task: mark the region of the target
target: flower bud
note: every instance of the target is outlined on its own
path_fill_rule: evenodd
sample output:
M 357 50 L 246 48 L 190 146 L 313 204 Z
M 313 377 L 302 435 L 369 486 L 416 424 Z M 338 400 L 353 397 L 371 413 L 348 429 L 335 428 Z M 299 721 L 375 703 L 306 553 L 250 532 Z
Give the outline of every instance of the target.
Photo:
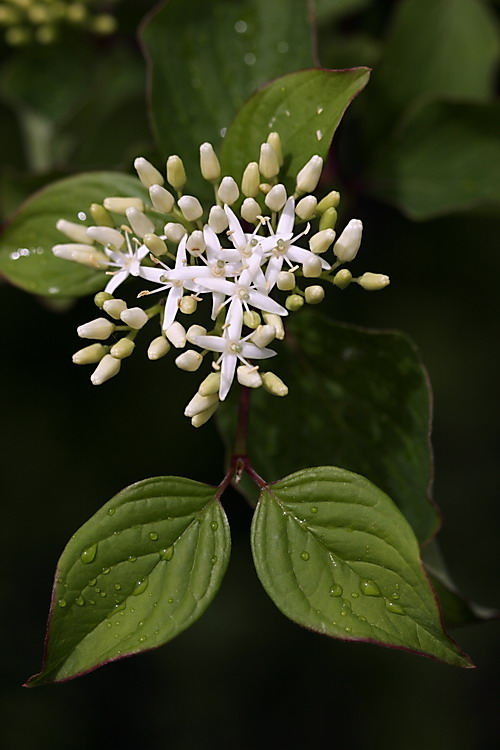
M 352 280 L 352 276 L 351 272 L 347 269 L 340 269 L 335 276 L 333 281 L 336 286 L 341 289 L 345 289 L 350 284 Z
M 219 234 L 225 230 L 228 226 L 228 220 L 224 210 L 221 206 L 214 205 L 210 210 L 208 221 L 208 224 L 213 231 L 217 234 Z
M 91 376 L 91 382 L 95 385 L 99 385 L 113 377 L 119 372 L 121 365 L 121 360 L 114 358 L 111 354 L 106 354 L 101 360 Z
M 127 309 L 127 304 L 124 300 L 111 298 L 111 299 L 104 301 L 102 306 L 105 312 L 113 318 L 117 320 L 120 319 L 121 314 Z
M 70 260 L 92 268 L 106 268 L 109 263 L 108 257 L 92 246 L 74 243 L 54 245 L 52 251 L 54 256 L 66 260 Z
M 334 229 L 336 225 L 337 219 L 337 212 L 335 208 L 331 207 L 326 209 L 324 213 L 321 215 L 319 223 L 319 229 L 322 230 L 329 228 Z
M 295 276 L 292 272 L 287 271 L 283 271 L 278 273 L 277 280 L 277 287 L 282 291 L 290 291 L 294 289 L 296 285 L 296 281 Z
M 68 221 L 63 219 L 59 219 L 56 224 L 56 228 L 74 242 L 91 245 L 92 241 L 87 234 L 87 226 Z
M 185 295 L 181 299 L 179 303 L 179 308 L 182 313 L 187 314 L 193 314 L 196 310 L 198 305 L 197 301 L 193 296 L 189 296 Z
M 168 158 L 166 166 L 167 177 L 168 183 L 177 190 L 181 190 L 186 182 L 186 175 L 183 163 L 179 156 L 173 155 Z
M 200 365 L 202 364 L 203 358 L 201 354 L 193 350 L 187 350 L 181 354 L 175 359 L 175 363 L 178 368 L 182 370 L 187 371 L 193 372 L 199 369 Z
M 218 405 L 218 393 L 213 393 L 203 397 L 198 391 L 185 408 L 184 415 L 188 417 L 192 417 L 204 411 L 209 409 L 216 404 Z
M 318 285 L 314 285 L 306 287 L 305 292 L 305 299 L 306 303 L 311 304 L 318 304 L 322 302 L 325 296 L 325 292 L 322 286 Z
M 104 226 L 114 227 L 114 223 L 108 211 L 101 205 L 96 203 L 92 203 L 90 207 L 90 213 L 92 218 L 97 225 Z
M 386 275 L 375 273 L 367 272 L 357 279 L 357 283 L 364 289 L 370 291 L 374 291 L 384 289 L 390 282 L 390 278 Z
M 259 165 L 255 162 L 250 162 L 245 169 L 242 178 L 241 186 L 243 194 L 248 198 L 254 198 L 258 195 L 259 191 L 260 176 L 259 171 Z
M 131 207 L 126 209 L 126 216 L 134 232 L 138 237 L 143 238 L 145 234 L 150 234 L 155 232 L 155 227 L 152 221 L 142 212 L 133 207 Z
M 160 186 L 164 184 L 164 179 L 162 175 L 149 161 L 142 157 L 137 157 L 134 162 L 134 167 L 142 184 L 147 188 L 149 188 L 154 185 L 158 185 Z
M 297 311 L 304 305 L 304 299 L 302 296 L 295 294 L 288 296 L 285 301 L 285 306 L 288 310 L 292 312 Z
M 211 418 L 219 406 L 218 400 L 214 405 L 207 409 L 193 416 L 191 420 L 191 425 L 196 428 L 201 426 L 207 422 Z
M 306 257 L 302 265 L 303 275 L 307 278 L 315 278 L 321 276 L 322 266 L 321 259 L 316 255 L 311 255 Z
M 254 329 L 258 328 L 261 324 L 261 317 L 257 312 L 252 310 L 248 310 L 243 313 L 243 323 L 248 327 Z
M 266 194 L 271 191 L 272 185 L 268 183 L 262 183 L 260 184 L 259 185 L 259 191 L 265 195 L 268 195 Z
M 280 166 L 283 164 L 283 160 L 281 138 L 277 132 L 270 132 L 267 138 L 267 143 L 272 147 L 275 152 Z
M 102 291 L 97 293 L 96 294 L 94 298 L 94 303 L 98 308 L 102 309 L 105 302 L 112 299 L 112 295 L 107 292 Z
M 317 206 L 317 200 L 314 196 L 310 195 L 301 199 L 297 204 L 295 208 L 295 212 L 299 218 L 305 221 L 312 219 L 316 212 Z
M 191 325 L 187 331 L 186 336 L 186 340 L 192 343 L 196 343 L 192 340 L 194 336 L 195 337 L 205 335 L 207 334 L 207 329 L 202 326 L 198 325 Z
M 151 253 L 157 257 L 161 256 L 167 252 L 167 247 L 164 241 L 154 233 L 146 233 L 143 239 L 144 243 Z
M 264 312 L 262 313 L 265 323 L 271 325 L 275 328 L 275 338 L 279 340 L 284 340 L 285 334 L 283 323 L 281 316 L 271 313 Z
M 278 376 L 271 372 L 266 372 L 261 375 L 262 379 L 262 383 L 265 390 L 274 395 L 282 397 L 286 396 L 288 393 L 288 388 L 286 385 Z
M 262 144 L 260 149 L 259 170 L 262 175 L 267 179 L 273 179 L 279 172 L 280 167 L 278 157 L 272 146 L 268 143 Z
M 214 182 L 219 179 L 221 173 L 219 160 L 211 144 L 207 142 L 200 145 L 200 165 L 201 173 L 204 179 L 211 182 Z
M 355 257 L 359 249 L 361 242 L 363 225 L 361 221 L 357 219 L 352 219 L 346 226 L 333 247 L 333 251 L 339 261 L 343 263 L 352 261 Z
M 244 200 L 240 209 L 241 217 L 246 221 L 250 223 L 254 223 L 257 221 L 257 217 L 262 213 L 260 206 L 254 198 L 250 197 Z
M 197 392 L 202 396 L 206 397 L 219 392 L 221 376 L 220 373 L 212 372 L 201 383 Z
M 265 348 L 276 336 L 276 332 L 274 326 L 268 324 L 264 325 L 260 325 L 251 336 L 250 339 L 251 341 L 261 348 Z
M 161 185 L 155 184 L 148 189 L 153 207 L 157 210 L 168 214 L 171 212 L 174 206 L 175 200 L 171 193 Z
M 225 176 L 222 180 L 218 189 L 217 195 L 220 200 L 227 205 L 231 205 L 237 201 L 239 196 L 239 190 L 237 184 L 234 179 L 230 176 Z
M 175 348 L 183 348 L 186 343 L 186 332 L 183 326 L 178 321 L 174 321 L 165 331 L 166 336 Z
M 337 208 L 340 202 L 340 193 L 337 191 L 330 191 L 318 204 L 317 209 L 318 213 L 322 214 L 329 208 Z
M 144 204 L 142 199 L 133 197 L 109 197 L 104 199 L 104 208 L 112 212 L 125 215 L 128 208 L 134 208 L 139 211 L 144 211 Z
M 244 386 L 251 388 L 257 388 L 262 386 L 262 379 L 258 371 L 257 367 L 250 367 L 243 365 L 237 367 L 237 378 L 239 383 Z
M 91 364 L 99 362 L 107 352 L 109 349 L 101 344 L 95 343 L 79 350 L 73 354 L 72 359 L 73 363 L 79 365 Z
M 164 233 L 167 239 L 176 244 L 178 244 L 182 238 L 187 232 L 186 228 L 182 224 L 173 222 L 168 222 L 164 227 Z
M 120 318 L 124 323 L 134 330 L 138 330 L 142 328 L 148 321 L 148 317 L 146 313 L 142 308 L 138 307 L 134 307 L 125 310 L 121 313 Z
M 92 226 L 87 228 L 87 234 L 91 241 L 96 241 L 105 246 L 111 246 L 113 249 L 120 250 L 125 241 L 124 237 L 121 232 L 113 228 L 105 226 Z
M 170 345 L 164 336 L 159 336 L 151 341 L 149 345 L 147 354 L 149 359 L 153 361 L 157 360 L 161 358 L 167 354 L 170 350 Z
M 112 322 L 105 318 L 98 318 L 82 325 L 77 328 L 77 335 L 82 338 L 90 339 L 105 340 L 108 338 L 115 329 L 115 325 Z
M 319 181 L 323 166 L 323 160 L 319 155 L 314 155 L 299 172 L 296 179 L 296 190 L 300 193 L 309 193 L 314 191 Z
M 110 354 L 114 357 L 121 360 L 126 358 L 130 356 L 133 352 L 135 348 L 135 343 L 128 337 L 122 338 L 112 346 L 110 350 Z
M 183 195 L 178 201 L 179 208 L 180 208 L 185 219 L 189 221 L 195 221 L 201 218 L 203 214 L 203 209 L 200 203 L 196 197 L 188 195 Z
M 322 230 L 311 237 L 309 241 L 309 245 L 310 249 L 313 253 L 320 254 L 326 251 L 330 246 L 334 240 L 336 235 L 332 228 Z
M 271 210 L 276 212 L 281 210 L 285 204 L 287 199 L 286 189 L 283 184 L 278 184 L 273 186 L 267 194 L 265 198 L 265 203 L 267 207 Z
M 198 256 L 203 253 L 206 248 L 206 244 L 204 238 L 202 230 L 196 230 L 191 233 L 187 241 L 186 246 L 188 251 L 191 255 Z

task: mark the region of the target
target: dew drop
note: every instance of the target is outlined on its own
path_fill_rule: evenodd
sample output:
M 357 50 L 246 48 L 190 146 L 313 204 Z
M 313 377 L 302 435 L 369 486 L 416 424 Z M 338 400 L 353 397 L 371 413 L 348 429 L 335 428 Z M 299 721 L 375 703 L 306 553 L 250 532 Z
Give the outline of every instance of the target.
M 58 606 L 62 608 L 66 607 L 67 603 L 65 599 L 62 598 L 58 600 Z
M 359 618 L 358 619 L 363 622 L 367 622 L 367 618 L 364 616 L 359 616 Z
M 217 560 L 218 559 L 216 555 L 213 555 L 211 559 L 211 563 L 214 565 L 216 564 Z
M 88 586 L 91 587 L 95 586 L 97 579 L 93 578 L 88 581 Z
M 358 599 L 359 595 L 357 592 L 352 592 L 351 595 L 351 597 L 356 599 L 357 597 Z
M 105 591 L 101 591 L 100 594 L 100 596 L 104 598 L 105 596 L 106 598 L 107 594 Z
M 397 603 L 390 600 L 386 600 L 386 609 L 391 612 L 395 614 L 402 615 L 406 615 L 405 611 L 401 605 Z
M 112 627 L 112 623 L 111 622 L 107 622 L 106 625 L 109 629 L 110 628 Z
M 277 51 L 281 54 L 286 54 L 289 50 L 289 45 L 286 41 L 282 41 L 278 43 L 277 47 Z
M 75 599 L 75 603 L 79 606 L 84 606 L 85 602 L 85 601 L 82 595 L 80 595 Z
M 169 599 L 167 600 L 169 604 L 170 604 L 174 602 L 174 599 L 170 597 L 171 598 L 167 598 Z
M 172 545 L 171 547 L 161 550 L 159 554 L 161 559 L 166 561 L 170 561 L 173 557 L 174 553 L 174 548 Z
M 126 606 L 126 601 L 123 601 L 115 605 L 111 611 L 109 612 L 107 617 L 110 618 L 115 614 L 124 610 Z M 118 619 L 114 624 L 118 624 Z
M 93 600 L 89 599 L 89 604 L 91 605 L 95 605 L 95 600 Z
M 116 508 L 110 508 L 109 510 L 108 508 L 107 515 L 109 516 L 113 516 L 116 512 Z
M 321 141 L 323 137 L 323 133 L 322 131 L 318 129 L 316 132 L 316 137 L 318 141 Z
M 342 586 L 338 584 L 334 584 L 330 589 L 328 594 L 332 597 L 337 597 L 342 596 L 343 592 L 343 590 Z
M 347 627 L 344 628 L 345 632 L 349 633 L 352 632 L 352 628 L 347 626 Z
M 78 217 L 81 221 L 85 221 L 87 217 L 85 212 L 81 211 L 79 212 L 78 213 Z
M 137 596 L 143 593 L 147 589 L 148 583 L 149 582 L 147 577 L 136 583 L 136 586 L 132 592 L 132 595 Z
M 80 558 L 81 562 L 85 564 L 89 564 L 93 562 L 96 556 L 97 552 L 97 542 L 88 547 L 81 553 Z
M 118 592 L 122 587 L 120 583 L 116 583 L 114 586 L 114 587 Z
M 102 570 L 102 574 L 105 575 L 109 574 L 110 572 L 110 568 L 103 568 Z
M 138 640 L 140 642 L 138 643 L 142 643 L 146 640 L 146 636 L 140 636 Z
M 212 521 L 210 525 L 212 530 L 215 531 L 218 529 L 218 522 L 216 521 Z
M 360 589 L 362 593 L 366 596 L 381 596 L 381 592 L 377 584 L 373 580 L 369 579 L 362 579 L 360 582 Z
M 307 561 L 310 559 L 310 554 L 306 551 L 304 551 L 300 553 L 300 556 L 302 560 Z
M 137 557 L 135 556 L 129 556 L 128 559 L 129 562 L 132 563 L 136 562 L 137 561 Z
M 317 513 L 318 512 L 318 508 L 315 506 L 313 506 L 310 508 L 310 512 L 313 514 Z
M 113 535 L 115 536 L 119 536 L 121 534 L 121 530 L 115 530 L 114 532 L 113 530 Z
M 153 531 L 148 534 L 150 541 L 154 541 L 158 540 L 159 535 L 158 534 L 156 531 Z

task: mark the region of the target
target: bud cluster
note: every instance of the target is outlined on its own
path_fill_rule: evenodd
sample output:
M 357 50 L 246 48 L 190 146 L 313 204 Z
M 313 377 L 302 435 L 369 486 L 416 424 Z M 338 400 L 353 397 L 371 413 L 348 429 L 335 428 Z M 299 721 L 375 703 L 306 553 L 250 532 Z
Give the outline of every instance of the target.
M 96 294 L 95 302 L 109 318 L 100 317 L 78 328 L 79 336 L 111 344 L 93 343 L 73 356 L 77 364 L 98 363 L 91 379 L 96 386 L 118 373 L 122 360 L 133 352 L 135 337 L 150 320 L 158 318 L 162 332 L 149 343 L 148 358 L 156 361 L 177 348 L 176 367 L 187 372 L 197 372 L 208 355 L 212 360 L 212 371 L 203 381 L 184 411 L 195 427 L 205 423 L 228 394 L 235 376 L 241 385 L 251 388 L 263 388 L 274 395 L 285 396 L 289 389 L 275 373 L 261 370 L 259 361 L 275 357 L 276 351 L 268 346 L 285 337 L 283 318 L 307 304 L 318 304 L 323 300 L 328 283 L 344 290 L 352 281 L 369 290 L 383 289 L 389 282 L 388 276 L 368 272 L 355 279 L 348 269 L 338 267 L 355 259 L 361 243 L 362 222 L 353 218 L 337 238 L 335 230 L 340 195 L 334 190 L 320 200 L 310 193 L 318 186 L 323 164 L 321 157 L 314 154 L 297 174 L 294 195 L 289 195 L 279 176 L 283 159 L 279 133 L 271 133 L 260 149 L 259 160 L 247 164 L 239 184 L 232 176 L 222 174 L 219 161 L 211 143 L 200 146 L 200 168 L 202 176 L 214 186 L 215 203 L 204 208 L 196 197 L 184 192 L 187 178 L 182 160 L 174 154 L 166 162 L 166 177 L 142 156 L 133 163 L 140 180 L 149 193 L 151 205 L 136 197 L 109 197 L 89 209 L 95 225 L 87 226 L 61 219 L 56 226 L 71 241 L 53 246 L 54 255 L 105 271 L 110 277 L 104 291 Z M 117 289 L 131 275 L 149 284 L 139 295 L 139 299 L 159 292 L 160 302 L 145 311 L 113 296 Z M 185 318 L 206 308 L 200 324 L 184 325 Z M 317 222 L 316 230 L 311 232 L 311 221 Z
M 4 37 L 7 44 L 14 46 L 20 46 L 32 43 L 37 43 L 45 45 L 53 43 L 60 35 L 62 26 L 80 27 L 95 34 L 106 35 L 113 33 L 116 28 L 116 18 L 108 11 L 115 0 L 1 0 L 0 5 L 0 26 L 5 27 Z

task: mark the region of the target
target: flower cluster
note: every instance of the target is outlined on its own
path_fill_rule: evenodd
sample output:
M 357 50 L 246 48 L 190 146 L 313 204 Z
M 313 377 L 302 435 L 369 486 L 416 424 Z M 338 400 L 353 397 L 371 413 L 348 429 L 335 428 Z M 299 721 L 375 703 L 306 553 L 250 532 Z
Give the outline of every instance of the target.
M 80 27 L 97 34 L 106 35 L 116 31 L 116 18 L 107 11 L 115 0 L 1 0 L 0 5 L 0 25 L 5 27 L 4 39 L 10 46 L 19 46 L 31 43 L 50 44 L 56 40 L 60 29 L 63 25 Z
M 261 362 L 277 355 L 268 345 L 285 337 L 284 318 L 304 305 L 321 303 L 325 294 L 324 285 L 332 284 L 342 290 L 354 281 L 367 290 L 383 289 L 390 281 L 386 275 L 368 272 L 354 279 L 349 269 L 338 267 L 353 260 L 361 244 L 362 222 L 352 219 L 336 240 L 335 227 L 340 196 L 335 190 L 319 201 L 312 193 L 318 185 L 323 165 L 321 157 L 314 155 L 297 174 L 294 194 L 289 196 L 279 177 L 282 161 L 281 139 L 277 133 L 272 133 L 261 147 L 259 161 L 248 163 L 239 186 L 231 176 L 221 177 L 220 163 L 212 146 L 206 142 L 200 148 L 201 176 L 214 185 L 215 200 L 206 212 L 197 198 L 183 192 L 187 180 L 183 163 L 178 156 L 170 156 L 166 165 L 166 177 L 172 192 L 166 188 L 163 175 L 144 158 L 136 158 L 134 165 L 140 180 L 150 193 L 150 207 L 137 197 L 107 197 L 102 204 L 92 204 L 90 212 L 95 224 L 88 226 L 61 219 L 56 226 L 71 242 L 53 246 L 55 256 L 103 270 L 110 277 L 104 291 L 97 294 L 94 302 L 107 314 L 79 327 L 78 336 L 103 342 L 113 336 L 113 344 L 94 343 L 77 352 L 73 359 L 76 364 L 98 363 L 90 379 L 98 386 L 119 372 L 121 361 L 134 351 L 136 334 L 152 319 L 159 319 L 160 333 L 149 344 L 148 355 L 153 361 L 167 355 L 171 348 L 183 350 L 174 360 L 178 368 L 192 372 L 199 370 L 207 354 L 212 353 L 212 371 L 203 381 L 184 411 L 196 427 L 207 421 L 227 395 L 234 380 L 249 388 L 263 387 L 272 394 L 285 397 L 289 389 L 275 373 L 261 370 Z M 114 293 L 131 276 L 149 285 L 137 295 L 142 299 L 159 292 L 161 300 L 149 308 L 131 307 Z M 180 319 L 206 307 L 204 319 L 186 329 Z M 318 220 L 317 231 L 311 232 L 312 220 Z M 200 305 L 207 298 L 211 304 Z

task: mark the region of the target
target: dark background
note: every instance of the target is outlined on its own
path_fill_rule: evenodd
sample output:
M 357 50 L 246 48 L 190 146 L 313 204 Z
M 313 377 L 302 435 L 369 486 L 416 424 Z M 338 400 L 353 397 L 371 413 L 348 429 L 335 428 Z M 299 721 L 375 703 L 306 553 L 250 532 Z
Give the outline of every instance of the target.
M 99 747 L 250 748 L 273 746 L 305 747 L 488 750 L 498 743 L 498 623 L 492 622 L 458 628 L 453 634 L 478 667 L 474 670 L 461 670 L 404 653 L 367 645 L 343 644 L 305 631 L 284 619 L 261 588 L 253 571 L 248 536 L 251 510 L 231 489 L 223 500 L 232 527 L 233 549 L 229 570 L 215 602 L 197 624 L 160 650 L 119 662 L 65 685 L 26 690 L 20 684 L 39 668 L 53 571 L 66 540 L 99 506 L 127 484 L 145 477 L 173 473 L 216 484 L 222 476 L 223 451 L 213 423 L 195 431 L 181 414 L 197 379 L 175 370 L 171 361 L 148 362 L 139 354 L 124 364 L 121 375 L 101 388 L 91 388 L 88 369 L 72 366 L 71 355 L 80 345 L 74 329 L 95 315 L 92 300 L 80 300 L 59 314 L 46 303 L 5 284 L 0 289 L 3 363 L 0 372 L 2 400 L 2 493 L 3 631 L 2 730 L 7 748 L 95 748 Z M 451 571 L 463 594 L 484 605 L 498 606 L 498 360 L 499 215 L 491 210 L 455 214 L 421 223 L 411 222 L 397 210 L 353 188 L 348 216 L 360 216 L 366 227 L 362 258 L 370 269 L 390 273 L 392 286 L 372 296 L 356 288 L 336 295 L 330 311 L 339 320 L 408 332 L 416 341 L 430 374 L 434 393 L 435 496 L 445 521 L 439 538 Z M 351 156 L 356 110 L 352 110 L 340 128 L 336 157 L 347 190 L 363 181 Z M 394 3 L 383 3 L 372 25 L 374 39 L 383 40 Z M 347 17 L 349 34 L 367 23 L 365 10 Z

